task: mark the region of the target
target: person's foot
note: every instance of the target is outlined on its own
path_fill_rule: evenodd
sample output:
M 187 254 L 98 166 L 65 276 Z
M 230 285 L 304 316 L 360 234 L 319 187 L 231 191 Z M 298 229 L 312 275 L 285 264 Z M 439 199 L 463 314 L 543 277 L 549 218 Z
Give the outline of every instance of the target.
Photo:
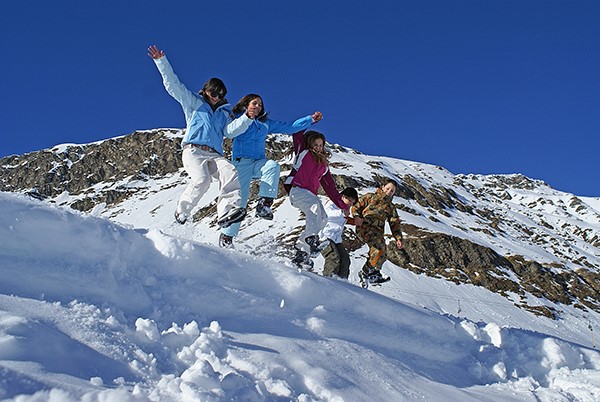
M 184 225 L 187 220 L 187 216 L 185 213 L 181 213 L 177 211 L 176 210 L 174 215 L 175 219 L 178 223 Z
M 370 283 L 369 278 L 375 271 L 375 269 L 369 265 L 368 261 L 367 261 L 359 272 L 358 277 L 359 275 L 359 282 L 362 288 L 367 288 L 369 283 Z
M 321 242 L 318 236 L 319 235 L 311 235 L 313 236 L 308 236 L 305 238 L 305 242 L 310 246 L 310 255 L 311 257 L 315 257 L 319 255 L 322 249 L 326 247 L 328 243 L 329 242 Z
M 380 284 L 389 281 L 391 278 L 388 276 L 383 276 L 380 270 L 374 270 L 368 277 L 367 279 L 370 284 Z
M 311 260 L 310 255 L 306 252 L 299 249 L 296 249 L 296 253 L 294 257 L 292 258 L 291 262 L 293 263 L 300 269 L 311 271 L 313 270 L 313 261 Z
M 273 213 L 271 208 L 273 200 L 272 198 L 262 197 L 261 197 L 258 202 L 256 208 L 256 216 L 267 220 L 272 220 L 273 218 Z
M 235 223 L 239 222 L 243 220 L 246 214 L 245 208 L 231 208 L 228 212 L 223 218 L 219 219 L 217 223 L 221 228 L 225 228 Z
M 221 233 L 219 239 L 219 246 L 222 248 L 227 248 L 232 249 L 233 247 L 233 237 L 225 234 L 223 233 Z

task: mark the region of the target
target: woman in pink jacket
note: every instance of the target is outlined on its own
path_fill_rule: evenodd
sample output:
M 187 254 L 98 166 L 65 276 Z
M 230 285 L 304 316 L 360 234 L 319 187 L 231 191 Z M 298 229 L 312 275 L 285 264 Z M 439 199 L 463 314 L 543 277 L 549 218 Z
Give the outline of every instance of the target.
M 313 265 L 311 258 L 317 256 L 320 251 L 320 243 L 318 234 L 325 226 L 327 222 L 327 215 L 317 194 L 320 186 L 335 205 L 344 211 L 346 217 L 349 213 L 349 207 L 343 200 L 337 189 L 329 168 L 329 159 L 331 155 L 324 147 L 325 143 L 324 134 L 311 130 L 300 132 L 293 135 L 294 151 L 296 155 L 292 171 L 286 180 L 285 185 L 289 190 L 291 204 L 303 212 L 306 218 L 306 225 L 296 244 L 296 255 L 292 260 L 297 266 L 311 270 Z

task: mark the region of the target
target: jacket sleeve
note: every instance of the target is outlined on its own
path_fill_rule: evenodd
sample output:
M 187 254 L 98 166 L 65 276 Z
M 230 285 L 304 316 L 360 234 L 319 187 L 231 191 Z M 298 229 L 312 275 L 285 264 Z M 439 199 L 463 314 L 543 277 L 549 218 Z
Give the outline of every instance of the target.
M 229 138 L 233 138 L 246 132 L 254 120 L 250 118 L 244 113 L 243 114 L 229 123 L 226 127 L 224 135 Z
M 311 115 L 298 119 L 293 122 L 285 122 L 273 120 L 268 119 L 269 128 L 267 133 L 276 133 L 291 134 L 303 130 L 307 129 L 312 123 L 312 117 Z
M 304 130 L 303 130 L 293 134 L 293 149 L 297 156 L 298 154 L 299 156 L 300 152 L 304 150 Z
M 365 209 L 368 204 L 370 198 L 369 194 L 365 194 L 365 195 L 359 197 L 358 201 L 357 202 L 352 208 L 352 215 L 354 216 L 358 216 L 362 218 L 362 214 L 364 209 Z
M 343 210 L 346 210 L 350 207 L 344 203 L 340 194 L 338 191 L 334 180 L 329 169 L 327 169 L 326 173 L 321 177 L 320 182 L 323 189 L 327 195 L 337 207 Z
M 183 84 L 180 81 L 175 73 L 165 55 L 158 59 L 153 59 L 163 79 L 164 86 L 168 93 L 183 106 L 189 108 L 193 108 L 193 103 L 198 101 L 200 99 Z
M 402 235 L 401 222 L 396 210 L 392 203 L 391 208 L 391 215 L 388 219 L 388 221 L 392 234 L 396 240 L 402 240 Z

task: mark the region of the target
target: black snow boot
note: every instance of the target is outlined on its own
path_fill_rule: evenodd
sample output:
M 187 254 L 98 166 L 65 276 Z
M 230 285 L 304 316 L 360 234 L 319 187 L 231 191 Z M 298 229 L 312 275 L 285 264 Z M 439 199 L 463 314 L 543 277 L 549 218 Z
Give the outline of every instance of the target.
M 261 197 L 258 202 L 256 208 L 256 216 L 268 220 L 273 220 L 273 213 L 271 207 L 273 202 L 273 198 L 265 197 Z
M 233 237 L 225 234 L 221 232 L 219 239 L 219 246 L 222 248 L 226 248 L 233 249 Z
M 232 208 L 223 218 L 219 219 L 217 223 L 221 228 L 225 228 L 231 225 L 231 224 L 239 222 L 243 220 L 246 214 L 245 208 Z
M 291 262 L 293 263 L 300 269 L 311 271 L 313 270 L 313 262 L 310 257 L 309 254 L 301 250 L 296 248 L 296 253 L 294 257 L 292 258 Z
M 311 235 L 313 236 L 308 236 L 305 238 L 305 242 L 310 246 L 310 256 L 314 258 L 314 257 L 318 256 L 323 248 L 327 246 L 327 242 L 321 242 L 318 236 L 319 235 Z
M 359 272 L 358 277 L 359 275 L 359 280 L 361 287 L 366 288 L 368 287 L 369 281 L 369 277 L 372 273 L 374 270 L 367 261 L 360 271 Z

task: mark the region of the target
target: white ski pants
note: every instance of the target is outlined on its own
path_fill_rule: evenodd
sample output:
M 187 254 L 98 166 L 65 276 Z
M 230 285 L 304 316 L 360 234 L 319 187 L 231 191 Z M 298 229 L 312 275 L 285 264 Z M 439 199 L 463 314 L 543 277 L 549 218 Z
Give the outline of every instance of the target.
M 306 220 L 305 230 L 300 235 L 296 247 L 303 251 L 310 253 L 310 247 L 305 241 L 306 237 L 316 235 L 326 226 L 327 220 L 327 215 L 323 206 L 318 196 L 307 190 L 299 187 L 292 187 L 289 194 L 291 204 L 303 212 L 305 216 Z
M 215 152 L 204 150 L 197 147 L 187 146 L 183 148 L 182 159 L 184 168 L 190 177 L 191 181 L 181 195 L 178 202 L 177 211 L 189 217 L 191 211 L 197 204 L 201 198 L 207 191 L 213 178 L 218 179 L 220 191 L 217 200 L 217 213 L 219 219 L 223 217 L 233 208 L 239 208 L 241 204 L 240 184 L 238 178 L 236 169 L 230 161 Z

